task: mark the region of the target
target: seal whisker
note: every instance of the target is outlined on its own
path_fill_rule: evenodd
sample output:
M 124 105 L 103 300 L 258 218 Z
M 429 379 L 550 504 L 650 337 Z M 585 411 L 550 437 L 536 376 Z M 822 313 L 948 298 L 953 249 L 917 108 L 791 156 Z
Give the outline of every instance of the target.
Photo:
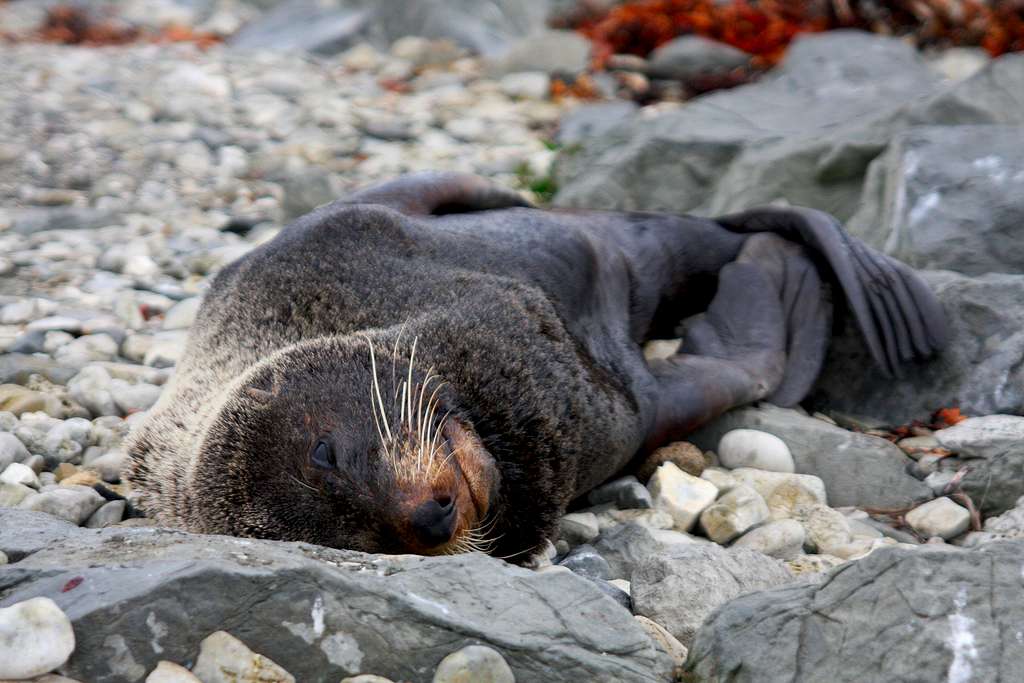
M 291 473 L 288 473 L 288 477 L 297 484 L 309 490 L 314 492 L 318 492 L 318 489 L 317 489 L 308 483 L 302 480 L 297 476 Z

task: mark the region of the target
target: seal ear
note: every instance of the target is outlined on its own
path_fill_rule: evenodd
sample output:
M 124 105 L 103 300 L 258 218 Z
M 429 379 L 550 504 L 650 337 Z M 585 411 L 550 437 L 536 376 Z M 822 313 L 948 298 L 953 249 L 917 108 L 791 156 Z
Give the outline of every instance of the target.
M 268 405 L 274 397 L 274 393 L 259 388 L 255 386 L 249 386 L 244 390 L 247 396 L 253 399 L 258 404 L 262 406 Z

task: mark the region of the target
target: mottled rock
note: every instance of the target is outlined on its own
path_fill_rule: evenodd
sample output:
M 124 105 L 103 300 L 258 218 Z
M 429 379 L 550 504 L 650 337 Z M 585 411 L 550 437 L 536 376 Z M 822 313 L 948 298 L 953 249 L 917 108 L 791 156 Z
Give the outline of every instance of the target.
M 733 681 L 737 683 L 789 683 L 797 671 L 802 678 L 847 683 L 866 681 L 988 681 L 1017 679 L 1024 671 L 1024 649 L 1013 645 L 1024 619 L 1024 601 L 1011 598 L 1021 593 L 1020 573 L 1024 542 L 997 542 L 976 551 L 958 552 L 929 547 L 884 549 L 826 575 L 821 582 L 801 583 L 739 597 L 711 615 L 693 641 L 686 671 L 700 681 Z M 899 632 L 901 641 L 897 657 L 890 637 Z M 807 634 L 813 634 L 814 647 L 808 647 Z
M 906 521 L 916 532 L 925 537 L 937 536 L 947 540 L 955 537 L 966 531 L 970 524 L 970 514 L 967 509 L 957 504 L 948 498 L 943 497 L 928 502 L 915 508 L 906 514 Z
M 11 604 L 0 610 L 0 679 L 25 679 L 46 673 L 62 665 L 75 648 L 75 637 L 70 620 L 52 599 L 44 597 L 38 597 Z
M 631 522 L 604 531 L 594 545 L 597 550 L 608 563 L 612 576 L 629 579 L 635 566 L 649 556 L 667 552 L 675 546 L 702 543 L 700 539 L 675 531 L 648 528 Z
M 558 564 L 586 578 L 606 580 L 619 577 L 613 577 L 609 564 L 592 545 L 581 545 L 569 551 L 571 552 Z
M 709 464 L 701 450 L 689 442 L 675 442 L 666 446 L 657 449 L 649 455 L 638 471 L 637 476 L 640 481 L 648 481 L 659 466 L 666 462 L 670 462 L 686 473 L 696 477 L 700 476 L 703 471 Z
M 736 540 L 732 545 L 733 548 L 748 548 L 781 560 L 792 560 L 801 554 L 806 534 L 803 525 L 793 519 L 784 519 L 769 523 L 749 531 Z
M 661 681 L 672 665 L 628 614 L 591 582 L 572 573 L 540 574 L 477 553 L 447 557 L 375 556 L 302 544 L 189 534 L 165 529 L 113 527 L 95 530 L 75 528 L 50 517 L 17 510 L 0 513 L 0 548 L 17 561 L 0 568 L 0 581 L 11 588 L 0 599 L 4 606 L 42 594 L 51 595 L 73 621 L 79 645 L 62 672 L 85 681 L 141 679 L 161 660 L 185 662 L 197 656 L 200 639 L 224 626 L 224 615 L 244 610 L 244 624 L 235 631 L 250 649 L 277 663 L 298 680 L 336 680 L 369 670 L 393 680 L 418 680 L 449 653 L 464 646 L 484 644 L 502 653 L 517 679 L 530 680 L 579 674 L 592 681 Z M 114 642 L 107 626 L 117 617 L 121 640 Z M 80 576 L 77 587 L 63 593 L 53 590 Z
M 647 485 L 653 499 L 654 507 L 665 511 L 672 515 L 677 529 L 681 531 L 688 531 L 693 528 L 701 513 L 714 502 L 718 494 L 717 488 L 709 482 L 687 474 L 670 462 L 665 462 L 655 471 Z
M 1024 443 L 1024 417 L 1013 415 L 988 415 L 988 416 L 969 418 L 947 428 L 935 432 L 934 437 L 940 446 L 955 452 L 960 458 L 990 458 L 999 456 L 1011 451 L 1021 450 Z
M 768 507 L 763 498 L 751 486 L 739 485 L 720 497 L 717 501 L 703 511 L 700 517 L 700 527 L 710 539 L 720 544 L 726 544 L 740 536 L 750 529 L 768 520 L 769 516 Z
M 433 683 L 515 683 L 515 676 L 500 653 L 490 647 L 473 645 L 461 649 L 445 657 L 439 664 L 434 674 Z
M 684 645 L 688 647 L 704 618 L 721 605 L 746 592 L 773 587 L 791 581 L 792 577 L 779 561 L 748 549 L 727 550 L 712 544 L 703 544 L 674 548 L 665 554 L 653 555 L 643 560 L 633 572 L 631 580 L 633 602 L 636 613 L 648 617 L 664 627 Z
M 620 510 L 639 509 L 647 509 L 652 507 L 653 503 L 650 492 L 632 475 L 628 475 L 602 485 L 592 490 L 587 497 L 588 502 L 593 505 L 599 505 L 605 503 L 614 503 Z

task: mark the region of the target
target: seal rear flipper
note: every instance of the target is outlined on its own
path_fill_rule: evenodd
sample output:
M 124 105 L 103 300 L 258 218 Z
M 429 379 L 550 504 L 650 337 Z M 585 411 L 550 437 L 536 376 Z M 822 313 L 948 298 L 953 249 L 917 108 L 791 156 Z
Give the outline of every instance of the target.
M 439 215 L 471 212 L 514 207 L 532 207 L 532 204 L 515 192 L 475 175 L 455 172 L 422 172 L 407 175 L 362 189 L 343 202 L 349 204 L 379 204 L 391 207 L 408 215 Z
M 928 358 L 945 347 L 948 334 L 946 321 L 940 305 L 934 295 L 909 267 L 872 249 L 846 233 L 835 218 L 823 212 L 805 208 L 764 208 L 718 218 L 717 223 L 735 232 L 772 232 L 805 245 L 824 257 L 842 290 L 873 359 L 887 376 L 898 375 L 906 361 Z
M 649 367 L 656 381 L 654 387 L 655 416 L 645 440 L 645 451 L 681 437 L 730 408 L 762 399 L 775 392 L 782 383 L 786 370 L 787 323 L 779 283 L 764 264 L 736 260 L 721 269 L 717 291 L 706 312 L 688 320 L 681 352 L 666 359 L 651 362 Z

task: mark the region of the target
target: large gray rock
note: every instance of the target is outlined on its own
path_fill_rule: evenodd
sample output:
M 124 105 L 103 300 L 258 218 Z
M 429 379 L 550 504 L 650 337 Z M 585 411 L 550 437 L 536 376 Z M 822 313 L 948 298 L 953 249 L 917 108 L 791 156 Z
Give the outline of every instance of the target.
M 826 210 L 845 220 L 858 210 L 869 164 L 884 151 L 895 134 L 917 125 L 1024 124 L 1024 57 L 1012 54 L 993 61 L 973 77 L 951 85 L 930 69 L 911 46 L 897 39 L 850 31 L 836 31 L 798 38 L 780 68 L 760 82 L 697 98 L 676 110 L 653 117 L 636 118 L 561 154 L 555 169 L 560 189 L 554 203 L 561 206 L 633 210 L 657 210 L 711 214 L 734 211 L 779 200 Z
M 444 657 L 463 646 L 482 643 L 502 653 L 519 682 L 571 679 L 602 681 L 665 681 L 671 664 L 627 612 L 588 581 L 569 573 L 534 573 L 479 554 L 436 558 L 409 556 L 373 556 L 303 544 L 197 535 L 157 528 L 76 529 L 55 519 L 21 511 L 0 510 L 0 551 L 10 554 L 13 564 L 0 567 L 0 607 L 42 595 L 53 599 L 73 622 L 78 647 L 61 673 L 90 682 L 139 681 L 161 660 L 194 661 L 203 637 L 224 629 L 302 681 L 335 681 L 366 670 L 397 680 L 425 680 Z
M 800 584 L 751 594 L 731 601 L 708 618 L 694 640 L 687 663 L 688 672 L 701 682 L 778 683 L 794 681 L 841 683 L 869 681 L 1024 681 L 1024 648 L 1019 644 L 1024 611 L 1021 571 L 1024 542 L 989 543 L 980 551 L 951 551 L 947 549 L 883 549 L 831 572 L 821 583 Z
M 547 0 L 516 1 L 512 0 L 418 0 L 412 3 L 405 0 L 291 0 L 280 4 L 243 28 L 228 43 L 236 48 L 310 51 L 322 54 L 333 54 L 361 41 L 368 41 L 383 49 L 402 36 L 414 35 L 429 38 L 447 38 L 480 54 L 493 55 L 502 53 L 512 41 L 544 27 L 548 8 Z
M 780 561 L 746 548 L 726 549 L 714 544 L 701 544 L 674 549 L 666 554 L 649 556 L 634 570 L 631 580 L 631 593 L 635 613 L 649 618 L 664 627 L 684 645 L 688 647 L 704 619 L 719 606 L 744 593 L 777 586 L 795 580 Z
M 925 484 L 907 473 L 906 468 L 912 462 L 899 448 L 883 439 L 842 429 L 817 418 L 809 417 L 795 410 L 780 408 L 769 403 L 729 411 L 686 438 L 703 449 L 715 449 L 722 436 L 733 429 L 745 428 L 761 430 L 780 437 L 790 449 L 797 473 L 815 475 L 824 481 L 829 505 L 835 506 L 903 507 L 931 497 L 931 491 Z
M 966 415 L 1024 414 L 1024 275 L 993 274 L 972 278 L 945 271 L 923 271 L 922 275 L 944 306 L 951 331 L 948 347 L 937 359 L 908 367 L 904 377 L 898 379 L 884 378 L 869 358 L 859 333 L 850 324 L 831 344 L 823 373 L 813 391 L 810 405 L 819 410 L 833 410 L 875 419 L 893 425 L 904 424 L 916 419 L 927 420 L 935 410 L 956 405 Z
M 990 272 L 1024 273 L 1024 146 L 1024 126 L 985 126 L 917 126 L 897 136 L 886 153 L 872 163 L 865 190 L 864 205 L 848 226 L 851 232 L 874 246 L 917 268 L 946 269 L 974 275 Z
M 636 119 L 619 126 L 601 138 L 585 141 L 581 148 L 567 151 L 559 157 L 557 206 L 709 213 L 743 208 L 785 197 L 790 201 L 828 210 L 843 218 L 852 215 L 859 200 L 862 176 L 871 160 L 885 148 L 886 130 L 902 107 L 929 96 L 940 82 L 910 46 L 899 40 L 855 32 L 842 31 L 797 39 L 780 69 L 760 82 L 700 97 L 677 110 L 652 118 Z

